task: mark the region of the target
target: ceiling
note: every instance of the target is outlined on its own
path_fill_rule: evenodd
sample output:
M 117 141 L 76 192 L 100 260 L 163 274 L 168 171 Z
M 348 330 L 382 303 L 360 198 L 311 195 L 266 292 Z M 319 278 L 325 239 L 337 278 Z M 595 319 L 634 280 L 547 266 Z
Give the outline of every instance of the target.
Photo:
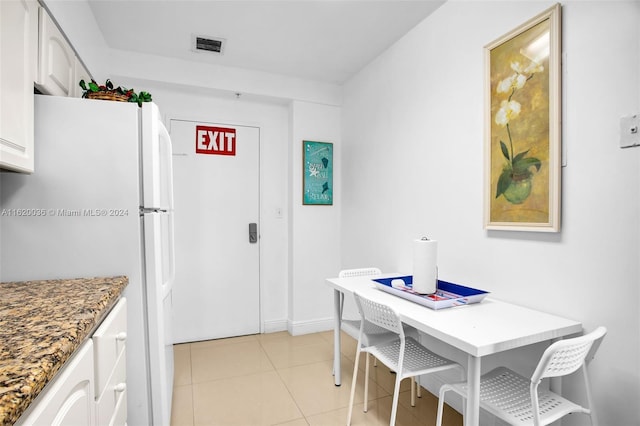
M 242 68 L 331 83 L 341 84 L 360 70 L 440 6 L 445 0 L 231 0 L 224 1 L 212 0 L 188 1 L 184 0 L 88 0 L 107 45 L 111 48 L 232 67 Z M 226 39 L 222 54 L 192 51 L 192 39 L 194 35 Z

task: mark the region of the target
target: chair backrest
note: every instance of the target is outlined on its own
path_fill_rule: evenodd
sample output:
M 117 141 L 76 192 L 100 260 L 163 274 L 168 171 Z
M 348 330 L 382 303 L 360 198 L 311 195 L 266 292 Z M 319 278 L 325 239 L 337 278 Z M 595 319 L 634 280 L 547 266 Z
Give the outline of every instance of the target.
M 361 276 L 380 275 L 382 271 L 378 268 L 369 267 L 369 268 L 346 269 L 339 272 L 339 278 L 343 278 Z
M 594 357 L 595 353 L 607 331 L 605 327 L 599 327 L 590 333 L 582 336 L 558 341 L 549 346 L 543 354 L 539 363 L 531 378 L 532 383 L 537 383 L 545 377 L 555 377 L 570 374 L 577 370 L 583 365 Z
M 397 312 L 390 307 L 367 298 L 357 292 L 354 292 L 355 301 L 362 318 L 362 323 L 368 322 L 382 327 L 399 335 L 404 339 L 404 332 L 400 318 Z

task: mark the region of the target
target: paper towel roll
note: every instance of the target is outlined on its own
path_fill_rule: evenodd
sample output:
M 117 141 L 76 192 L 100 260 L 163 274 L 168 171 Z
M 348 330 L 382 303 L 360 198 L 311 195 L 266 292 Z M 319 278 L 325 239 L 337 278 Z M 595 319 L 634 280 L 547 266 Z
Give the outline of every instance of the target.
M 431 294 L 436 292 L 437 286 L 437 241 L 423 238 L 419 240 L 414 240 L 413 247 L 413 274 L 412 287 L 414 291 L 423 294 Z

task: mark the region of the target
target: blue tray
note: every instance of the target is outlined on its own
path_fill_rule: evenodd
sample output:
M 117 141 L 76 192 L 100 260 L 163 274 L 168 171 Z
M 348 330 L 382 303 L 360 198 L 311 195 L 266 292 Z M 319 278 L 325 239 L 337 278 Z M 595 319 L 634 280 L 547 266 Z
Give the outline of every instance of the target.
M 373 280 L 377 288 L 381 290 L 420 304 L 436 310 L 439 309 L 481 302 L 489 292 L 444 281 L 438 280 L 436 293 L 430 294 L 421 294 L 417 293 L 412 290 L 412 275 L 375 279 Z M 393 280 L 402 280 L 404 286 L 392 286 Z

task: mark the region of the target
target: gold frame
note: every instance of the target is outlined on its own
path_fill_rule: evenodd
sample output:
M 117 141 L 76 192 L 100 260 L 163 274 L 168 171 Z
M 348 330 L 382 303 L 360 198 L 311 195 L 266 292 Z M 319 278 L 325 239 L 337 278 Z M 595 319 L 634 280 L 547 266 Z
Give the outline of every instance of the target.
M 488 230 L 551 232 L 560 232 L 561 180 L 562 155 L 561 148 L 561 5 L 557 4 L 484 47 L 485 61 L 485 97 L 484 188 L 485 192 L 484 227 Z

